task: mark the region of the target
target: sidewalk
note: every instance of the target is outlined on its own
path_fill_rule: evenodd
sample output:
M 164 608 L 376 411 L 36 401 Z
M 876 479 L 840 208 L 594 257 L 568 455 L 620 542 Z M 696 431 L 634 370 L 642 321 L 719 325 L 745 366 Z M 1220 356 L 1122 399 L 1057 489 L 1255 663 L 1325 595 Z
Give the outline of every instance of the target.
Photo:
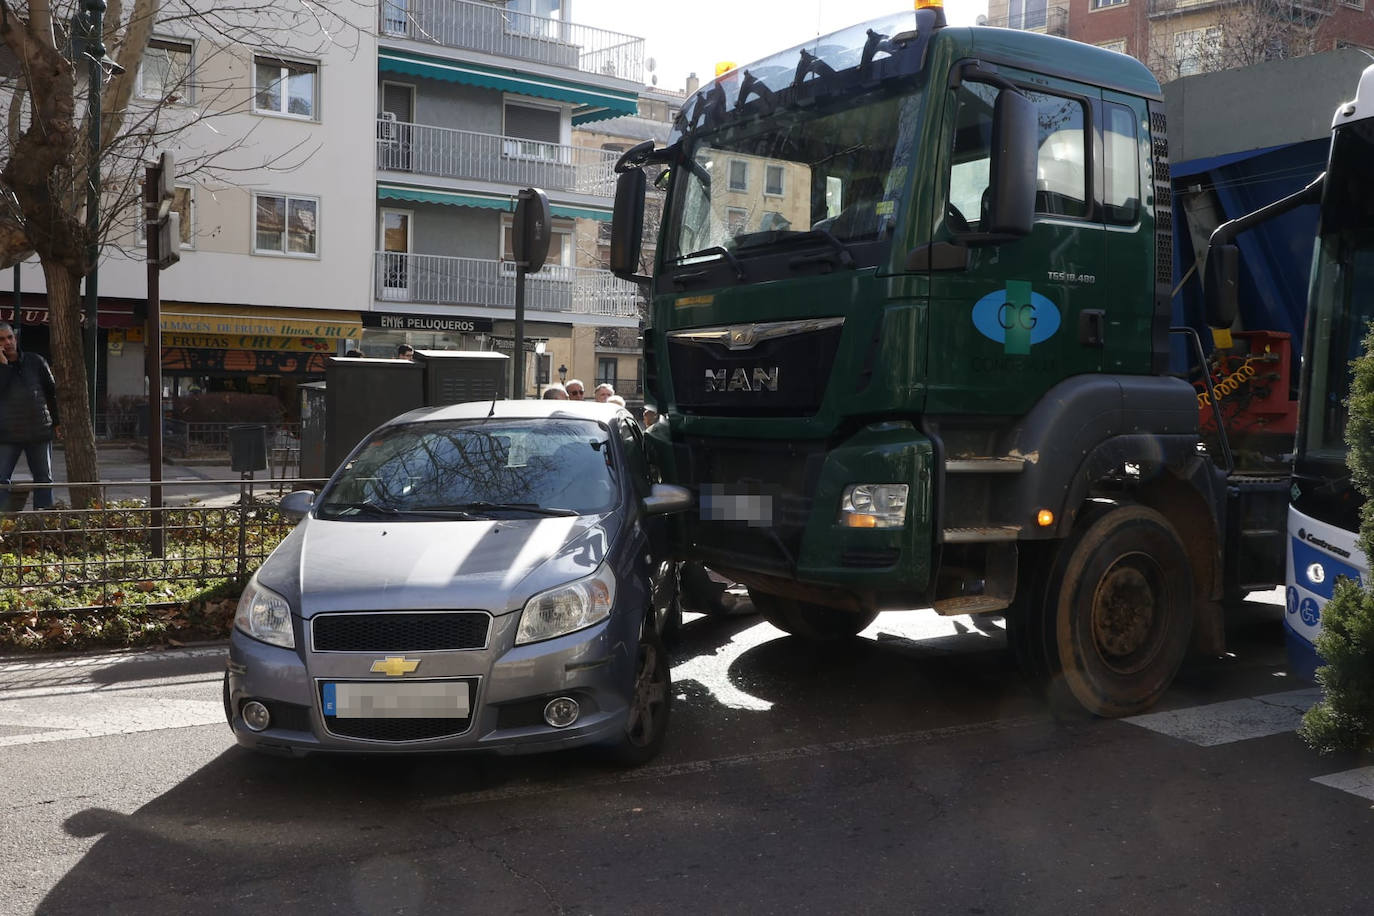
M 193 499 L 209 505 L 225 505 L 238 501 L 242 483 L 240 473 L 231 469 L 226 461 L 223 465 L 182 465 L 174 463 L 163 462 L 163 505 L 183 504 Z M 148 498 L 150 467 L 146 451 L 129 447 L 112 446 L 98 448 L 97 456 L 101 482 L 144 481 L 143 485 L 111 486 L 106 489 L 107 499 Z M 68 480 L 64 449 L 55 446 L 52 453 L 54 482 L 60 483 Z M 12 478 L 15 484 L 32 482 L 32 476 L 22 456 Z M 261 471 L 254 474 L 254 493 L 261 494 L 268 489 L 265 483 L 270 477 L 270 471 Z M 68 489 L 57 487 L 54 494 L 57 501 L 71 503 Z

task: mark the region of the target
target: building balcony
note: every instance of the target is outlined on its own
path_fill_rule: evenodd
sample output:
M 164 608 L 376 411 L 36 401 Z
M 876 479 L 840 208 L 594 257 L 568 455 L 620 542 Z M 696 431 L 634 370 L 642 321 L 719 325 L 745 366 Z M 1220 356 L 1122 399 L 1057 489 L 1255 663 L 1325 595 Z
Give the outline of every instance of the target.
M 615 152 L 402 122 L 384 118 L 377 120 L 377 169 L 453 179 L 477 180 L 571 192 L 610 199 L 614 197 L 616 183 L 613 168 L 619 154 Z
M 598 353 L 637 354 L 642 352 L 642 343 L 638 329 L 632 328 L 600 328 L 596 330 L 595 343 L 595 348 Z
M 1056 6 L 1037 9 L 1029 9 L 1018 15 L 987 21 L 986 26 L 1040 32 L 1063 37 L 1067 35 L 1069 16 L 1068 8 Z
M 644 39 L 587 26 L 506 9 L 502 5 L 471 0 L 381 0 L 379 28 L 382 35 L 524 61 L 643 84 L 645 69 Z
M 472 306 L 511 309 L 515 306 L 516 269 L 513 262 L 390 252 L 376 252 L 374 299 L 386 302 Z M 546 265 L 540 272 L 526 275 L 525 302 L 526 311 L 634 319 L 640 314 L 641 300 L 635 283 L 622 280 L 605 270 Z

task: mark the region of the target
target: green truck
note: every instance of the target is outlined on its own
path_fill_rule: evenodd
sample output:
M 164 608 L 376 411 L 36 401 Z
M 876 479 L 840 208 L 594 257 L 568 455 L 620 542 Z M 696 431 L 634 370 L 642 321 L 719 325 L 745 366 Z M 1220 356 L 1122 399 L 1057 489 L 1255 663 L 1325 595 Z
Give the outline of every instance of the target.
M 1287 474 L 1239 474 L 1224 441 L 1200 435 L 1198 391 L 1182 375 L 1204 361 L 1198 335 L 1169 325 L 1172 272 L 1168 151 L 1160 85 L 1142 64 L 1124 55 L 1038 33 L 946 26 L 941 8 L 925 8 L 846 29 L 721 76 L 687 101 L 664 148 L 642 143 L 622 156 L 612 232 L 612 269 L 624 277 L 637 273 L 648 181 L 666 190 L 652 280 L 650 321 L 644 340 L 646 396 L 664 418 L 647 432 L 665 480 L 694 488 L 700 504 L 682 528 L 681 554 L 745 585 L 766 619 L 795 636 L 822 641 L 856 635 L 883 609 L 933 607 L 942 614 L 1002 613 L 1010 645 L 1025 672 L 1102 716 L 1137 714 L 1160 698 L 1189 650 L 1223 651 L 1223 597 L 1282 583 Z

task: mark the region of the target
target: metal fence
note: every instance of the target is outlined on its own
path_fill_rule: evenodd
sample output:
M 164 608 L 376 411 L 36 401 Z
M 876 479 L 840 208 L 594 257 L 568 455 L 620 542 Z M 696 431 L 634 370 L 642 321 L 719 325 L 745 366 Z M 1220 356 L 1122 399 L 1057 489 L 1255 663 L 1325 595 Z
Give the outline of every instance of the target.
M 383 35 L 481 52 L 503 58 L 512 58 L 640 83 L 644 83 L 645 57 L 643 38 L 508 9 L 501 4 L 468 0 L 382 0 L 379 26 Z
M 615 178 L 613 169 L 619 153 L 610 151 L 397 121 L 383 116 L 377 120 L 377 165 L 380 170 L 400 171 L 439 177 L 480 180 L 575 192 L 608 198 L 615 196 Z
M 246 483 L 240 480 L 161 482 L 165 505 L 155 510 L 148 505 L 149 481 L 94 483 L 103 496 L 97 508 L 10 512 L 0 517 L 0 615 L 28 614 L 97 607 L 156 603 L 167 583 L 246 580 L 294 526 L 296 521 L 283 517 L 276 506 L 280 496 L 292 489 L 318 489 L 324 481 L 309 479 L 276 479 Z M 30 596 L 40 591 L 48 607 L 34 607 Z M 17 493 L 41 485 L 14 486 Z
M 514 308 L 515 296 L 515 269 L 513 264 L 496 260 L 413 254 L 398 252 L 378 252 L 376 268 L 376 299 L 391 301 Z M 606 270 L 550 265 L 526 278 L 525 307 L 532 311 L 563 312 L 612 317 L 637 317 L 639 312 L 638 288 L 634 283 L 619 279 Z

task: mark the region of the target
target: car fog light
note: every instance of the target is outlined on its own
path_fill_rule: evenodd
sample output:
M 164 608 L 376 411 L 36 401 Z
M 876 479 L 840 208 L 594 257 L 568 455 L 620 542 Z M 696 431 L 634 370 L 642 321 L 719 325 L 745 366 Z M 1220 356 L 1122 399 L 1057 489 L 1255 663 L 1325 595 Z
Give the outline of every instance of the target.
M 571 725 L 578 719 L 580 712 L 579 704 L 573 699 L 568 697 L 559 697 L 549 702 L 544 709 L 544 719 L 551 726 L 557 728 L 563 728 Z
M 270 724 L 270 714 L 266 706 L 257 700 L 251 700 L 242 705 L 241 713 L 244 723 L 251 731 L 260 732 L 266 729 Z

